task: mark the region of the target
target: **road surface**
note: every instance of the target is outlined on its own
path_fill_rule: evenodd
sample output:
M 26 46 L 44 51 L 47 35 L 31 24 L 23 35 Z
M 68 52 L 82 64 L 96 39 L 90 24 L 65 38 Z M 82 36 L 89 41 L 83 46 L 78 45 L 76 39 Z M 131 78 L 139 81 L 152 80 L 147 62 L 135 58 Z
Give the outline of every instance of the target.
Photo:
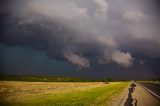
M 128 93 L 126 93 L 125 97 L 121 105 L 122 106 L 160 106 L 160 100 L 156 97 L 153 95 L 148 91 L 141 86 L 140 83 L 131 83 L 130 87 L 128 89 Z
M 151 94 L 152 94 L 158 98 L 160 99 L 160 83 L 144 82 L 137 82 L 144 87 L 149 90 L 149 93 L 151 90 Z

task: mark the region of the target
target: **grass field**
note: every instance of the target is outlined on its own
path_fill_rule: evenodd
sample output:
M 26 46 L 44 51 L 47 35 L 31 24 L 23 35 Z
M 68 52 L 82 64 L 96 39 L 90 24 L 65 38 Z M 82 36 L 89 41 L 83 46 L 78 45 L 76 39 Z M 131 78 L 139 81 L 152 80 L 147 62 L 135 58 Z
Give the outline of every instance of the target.
M 108 103 L 114 98 L 118 95 L 127 87 L 128 83 L 129 82 L 115 82 L 108 84 L 107 84 L 100 82 L 77 82 L 79 83 L 71 82 L 28 82 L 8 81 L 0 81 L 0 105 L 5 106 L 107 106 Z

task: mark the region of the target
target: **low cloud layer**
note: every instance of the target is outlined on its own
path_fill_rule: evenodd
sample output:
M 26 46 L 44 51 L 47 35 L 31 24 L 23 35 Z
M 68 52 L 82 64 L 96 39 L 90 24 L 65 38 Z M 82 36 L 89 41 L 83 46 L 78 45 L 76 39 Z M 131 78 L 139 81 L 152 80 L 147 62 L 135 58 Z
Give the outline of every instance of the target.
M 65 0 L 15 0 L 14 2 L 8 0 L 1 2 L 0 11 L 0 30 L 1 28 L 0 43 L 6 44 L 10 46 L 29 46 L 36 50 L 45 51 L 47 56 L 51 58 L 69 62 L 75 65 L 79 68 L 87 68 L 92 66 L 91 61 L 94 60 L 98 64 L 103 64 L 114 63 L 120 65 L 124 67 L 130 67 L 135 65 L 133 60 L 137 60 L 135 59 L 134 54 L 138 55 L 142 55 L 146 56 L 150 58 L 156 58 L 160 57 L 160 40 L 159 23 L 157 23 L 159 20 L 159 14 L 156 10 L 151 8 L 153 5 L 148 2 L 145 4 L 144 0 L 133 0 L 135 1 L 121 0 L 116 1 L 108 0 L 69 0 L 71 1 Z
M 83 68 L 87 67 L 86 68 L 90 66 L 89 60 L 83 57 L 72 52 L 64 52 L 64 55 L 67 60 L 73 64 L 77 65 L 79 69 Z
M 133 61 L 134 59 L 131 55 L 131 54 L 127 52 L 128 53 L 126 53 L 119 51 L 114 51 L 111 53 L 106 53 L 103 58 L 100 58 L 99 61 L 100 64 L 104 64 L 111 63 L 112 62 L 120 65 L 124 67 L 129 67 L 133 65 Z
M 133 62 L 133 59 L 130 53 L 126 52 L 128 53 L 124 53 L 119 51 L 115 51 L 112 55 L 112 61 L 123 66 L 127 67 L 132 66 Z
M 123 14 L 123 18 L 128 20 L 131 21 L 136 22 L 140 22 L 142 20 L 146 19 L 146 17 L 144 13 L 137 11 L 127 11 Z

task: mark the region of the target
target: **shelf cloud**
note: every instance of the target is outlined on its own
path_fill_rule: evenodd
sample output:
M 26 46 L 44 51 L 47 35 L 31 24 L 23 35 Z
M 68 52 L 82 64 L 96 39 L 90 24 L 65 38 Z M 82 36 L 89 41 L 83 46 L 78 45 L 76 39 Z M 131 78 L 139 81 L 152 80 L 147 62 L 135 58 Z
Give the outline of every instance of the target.
M 106 0 L 63 0 L 14 0 L 14 2 L 7 0 L 5 1 L 1 1 L 0 8 L 0 28 L 1 32 L 0 39 L 0 43 L 2 43 L 11 46 L 29 46 L 36 50 L 44 51 L 49 58 L 56 59 L 63 61 L 67 61 L 75 65 L 79 68 L 85 68 L 92 67 L 92 61 L 96 61 L 97 64 L 105 64 L 112 63 L 120 65 L 123 67 L 130 67 L 134 66 L 134 62 L 136 59 L 135 55 L 142 55 L 146 56 L 150 58 L 160 58 L 160 34 L 159 27 L 160 29 L 159 19 L 159 15 L 156 10 L 147 8 L 144 4 L 136 0 L 130 2 L 127 0 L 117 0 L 119 1 Z

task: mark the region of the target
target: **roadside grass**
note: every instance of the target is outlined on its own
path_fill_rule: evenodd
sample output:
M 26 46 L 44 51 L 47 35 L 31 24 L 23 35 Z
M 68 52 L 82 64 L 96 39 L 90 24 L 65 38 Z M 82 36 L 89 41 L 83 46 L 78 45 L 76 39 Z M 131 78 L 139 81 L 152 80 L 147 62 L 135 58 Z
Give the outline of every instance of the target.
M 158 81 L 137 81 L 140 82 L 151 83 L 156 84 L 160 84 L 160 81 L 156 80 Z
M 15 82 L 1 81 L 0 84 L 0 105 L 5 106 L 107 106 L 113 98 L 117 96 L 128 86 L 129 82 L 114 82 L 109 84 L 105 84 L 101 82 L 86 82 L 80 83 L 82 82 L 77 83 L 61 82 L 55 83 L 57 82 L 52 83 L 46 82 L 40 83 L 42 82 Z

